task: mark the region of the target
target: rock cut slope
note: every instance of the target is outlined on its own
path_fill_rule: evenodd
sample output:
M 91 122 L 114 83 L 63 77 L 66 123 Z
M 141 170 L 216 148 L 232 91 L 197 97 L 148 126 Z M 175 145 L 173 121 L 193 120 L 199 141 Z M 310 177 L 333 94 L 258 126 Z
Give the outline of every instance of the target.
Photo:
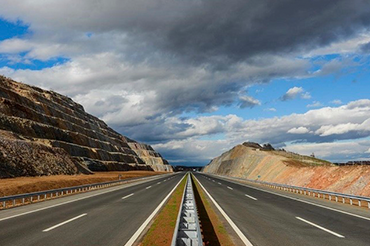
M 48 91 L 11 80 L 0 75 L 0 177 L 33 176 L 42 175 L 65 174 L 88 173 L 92 171 L 135 170 L 172 171 L 172 167 L 151 146 L 134 141 L 116 132 L 99 119 L 85 112 L 82 106 L 71 99 L 52 91 Z
M 319 189 L 327 190 L 355 195 L 370 196 L 370 166 L 335 166 L 329 162 L 314 158 L 283 151 L 270 150 L 266 150 L 258 144 L 254 143 L 244 143 L 235 147 L 212 160 L 203 170 L 203 172 L 243 178 L 291 185 Z

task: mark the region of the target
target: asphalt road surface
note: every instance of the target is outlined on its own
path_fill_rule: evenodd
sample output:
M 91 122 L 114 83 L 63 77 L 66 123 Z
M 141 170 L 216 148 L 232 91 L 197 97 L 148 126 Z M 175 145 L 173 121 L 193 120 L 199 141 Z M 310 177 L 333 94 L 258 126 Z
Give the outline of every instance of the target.
M 123 185 L 71 196 L 12 209 L 0 211 L 0 246 L 37 245 L 100 245 L 111 246 L 116 245 L 123 246 L 131 237 L 181 179 L 185 173 L 179 173 L 163 176 L 135 184 Z
M 337 246 L 341 245 L 366 246 L 370 246 L 370 211 L 367 218 L 361 218 L 284 197 L 255 189 L 247 187 L 234 181 L 231 181 L 221 177 L 199 173 L 195 173 L 195 176 L 240 230 L 254 246 L 303 246 L 307 245 L 314 246 Z

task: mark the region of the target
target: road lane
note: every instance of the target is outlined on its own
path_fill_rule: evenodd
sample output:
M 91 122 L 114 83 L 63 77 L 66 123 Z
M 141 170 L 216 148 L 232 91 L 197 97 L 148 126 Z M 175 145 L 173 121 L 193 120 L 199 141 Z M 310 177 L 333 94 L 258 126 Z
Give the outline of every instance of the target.
M 170 177 L 167 176 L 96 196 L 58 206 L 6 220 L 0 221 L 0 245 L 4 246 L 9 245 L 118 245 L 123 246 L 159 204 L 179 181 L 185 174 L 175 174 Z M 47 232 L 43 232 L 46 228 L 50 228 L 69 219 L 83 214 L 87 214 Z M 164 179 L 168 181 L 164 184 L 156 184 Z M 151 185 L 151 189 L 145 188 Z M 44 202 L 46 207 L 48 202 Z M 0 211 L 0 219 L 2 215 Z
M 369 229 L 370 227 L 370 221 L 326 209 L 258 190 L 246 187 L 216 176 L 196 173 L 195 175 L 208 191 L 240 229 L 247 238 L 255 245 L 334 245 L 369 245 L 370 239 Z M 316 225 L 343 236 L 344 238 L 338 237 L 296 218 L 297 216 Z M 250 196 L 258 200 L 250 199 Z M 223 185 L 217 185 L 218 182 Z

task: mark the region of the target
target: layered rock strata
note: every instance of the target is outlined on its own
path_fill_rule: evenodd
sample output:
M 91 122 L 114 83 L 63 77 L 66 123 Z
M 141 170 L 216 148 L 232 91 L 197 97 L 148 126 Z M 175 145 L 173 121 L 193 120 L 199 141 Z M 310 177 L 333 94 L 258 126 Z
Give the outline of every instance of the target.
M 1 76 L 0 81 L 0 131 L 0 146 L 2 154 L 12 158 L 12 162 L 5 158 L 0 165 L 0 177 L 8 177 L 30 175 L 72 174 L 81 172 L 119 170 L 139 170 L 172 171 L 171 165 L 148 145 L 139 143 L 123 136 L 116 132 L 99 119 L 85 112 L 82 106 L 69 98 L 54 92 L 23 84 Z M 43 161 L 39 154 L 40 149 L 50 158 Z M 35 166 L 25 160 L 29 157 L 37 160 Z M 22 158 L 17 152 L 21 153 L 21 149 L 27 150 Z M 50 161 L 53 155 L 56 161 Z
M 247 144 L 238 145 L 212 160 L 203 170 L 204 172 L 243 178 L 291 185 L 332 191 L 355 195 L 370 196 L 370 166 L 337 166 L 325 161 L 310 157 L 282 151 L 266 151 L 256 145 Z

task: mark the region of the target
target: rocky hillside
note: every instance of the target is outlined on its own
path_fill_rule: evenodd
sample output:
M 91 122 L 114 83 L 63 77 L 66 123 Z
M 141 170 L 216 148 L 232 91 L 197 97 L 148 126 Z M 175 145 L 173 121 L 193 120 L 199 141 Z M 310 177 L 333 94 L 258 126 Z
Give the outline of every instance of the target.
M 32 176 L 41 175 L 88 173 L 92 171 L 125 170 L 139 170 L 172 171 L 172 166 L 148 145 L 136 142 L 121 135 L 110 128 L 102 121 L 84 111 L 83 107 L 67 97 L 51 91 L 46 91 L 39 88 L 19 83 L 0 75 L 0 177 Z
M 204 168 L 204 172 L 256 180 L 256 179 L 264 181 L 321 189 L 357 195 L 370 196 L 370 166 L 335 166 L 329 162 L 311 157 L 299 155 L 284 151 L 268 150 L 258 144 L 252 143 L 246 143 L 238 145 L 214 159 Z

